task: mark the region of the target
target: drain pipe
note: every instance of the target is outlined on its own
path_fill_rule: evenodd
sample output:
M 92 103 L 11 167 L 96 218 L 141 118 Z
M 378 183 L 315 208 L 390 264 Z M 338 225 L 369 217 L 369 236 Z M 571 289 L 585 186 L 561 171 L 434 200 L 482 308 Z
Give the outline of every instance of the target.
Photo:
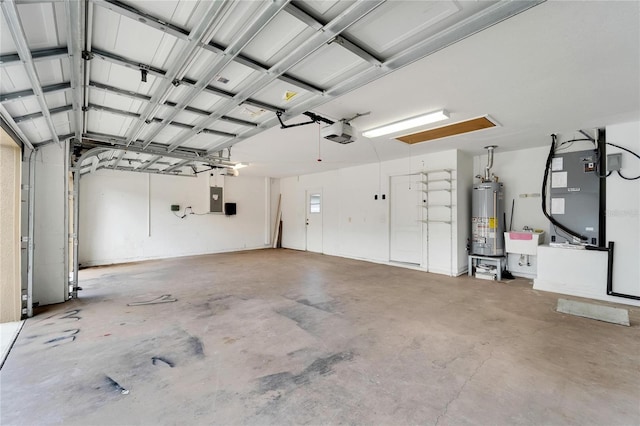
M 614 241 L 609 241 L 608 247 L 588 246 L 590 245 L 585 246 L 585 250 L 600 251 L 606 251 L 608 256 L 607 271 L 607 295 L 612 296 L 619 297 L 636 300 L 640 300 L 640 296 L 618 293 L 613 291 L 613 278 L 612 280 L 613 272 L 614 246 Z

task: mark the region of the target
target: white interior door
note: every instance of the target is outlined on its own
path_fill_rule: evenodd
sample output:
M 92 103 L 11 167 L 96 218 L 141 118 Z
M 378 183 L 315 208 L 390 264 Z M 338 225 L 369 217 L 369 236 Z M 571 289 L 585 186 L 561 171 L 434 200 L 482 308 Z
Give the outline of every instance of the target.
M 322 231 L 323 225 L 322 220 L 324 207 L 322 197 L 322 190 L 320 187 L 315 189 L 310 189 L 306 191 L 306 250 L 313 252 L 322 253 Z
M 422 225 L 421 184 L 419 176 L 392 176 L 390 191 L 390 261 L 417 264 L 421 264 L 422 256 Z

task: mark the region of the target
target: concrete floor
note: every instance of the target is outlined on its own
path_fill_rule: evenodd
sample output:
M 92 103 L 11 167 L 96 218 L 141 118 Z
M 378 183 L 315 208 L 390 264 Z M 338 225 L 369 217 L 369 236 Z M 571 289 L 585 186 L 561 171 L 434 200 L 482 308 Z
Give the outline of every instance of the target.
M 81 272 L 81 299 L 49 308 L 27 321 L 0 374 L 1 394 L 1 425 L 22 424 L 309 424 L 554 425 L 558 424 L 631 425 L 640 423 L 640 309 L 630 308 L 631 328 L 555 313 L 557 295 L 533 291 L 528 280 L 497 283 L 464 277 L 452 278 L 401 268 L 289 250 L 265 250 L 165 260 L 89 269 Z M 127 305 L 169 294 L 177 302 L 134 306 Z

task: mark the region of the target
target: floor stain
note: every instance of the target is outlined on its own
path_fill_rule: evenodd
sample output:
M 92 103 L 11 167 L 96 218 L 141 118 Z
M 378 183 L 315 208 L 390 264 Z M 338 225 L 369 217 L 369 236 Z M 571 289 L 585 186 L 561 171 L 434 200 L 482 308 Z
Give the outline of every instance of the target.
M 193 355 L 194 355 L 198 358 L 204 358 L 205 356 L 204 350 L 204 346 L 201 340 L 197 337 L 193 336 L 189 336 L 188 340 L 187 341 L 188 346 L 191 348 Z
M 110 377 L 105 375 L 105 379 L 107 383 L 111 389 L 117 391 L 122 394 L 125 395 L 129 394 L 129 390 L 126 389 L 122 386 L 116 381 Z
M 167 365 L 171 368 L 175 368 L 175 363 L 165 357 L 155 356 L 151 358 L 153 366 L 154 365 L 159 365 L 163 363 Z
M 331 301 L 319 303 L 313 303 L 311 302 L 307 299 L 299 299 L 295 302 L 317 309 L 330 313 L 335 313 L 335 303 Z
M 79 320 L 82 318 L 77 315 L 81 310 L 80 309 L 76 309 L 76 310 L 67 311 L 66 314 L 66 315 L 60 317 L 60 319 L 70 319 Z
M 54 346 L 58 346 L 60 344 L 74 341 L 76 339 L 76 335 L 81 330 L 77 329 L 73 329 L 71 330 L 65 330 L 61 333 L 66 333 L 68 334 L 62 336 L 56 337 L 44 342 L 46 344 L 58 343 Z
M 299 304 L 276 310 L 277 313 L 295 322 L 302 329 L 312 334 L 317 334 L 323 330 L 323 321 L 330 315 L 326 312 L 303 304 Z
M 326 376 L 333 373 L 333 366 L 341 362 L 353 360 L 353 352 L 348 351 L 334 354 L 324 358 L 318 358 L 315 360 L 301 372 L 295 375 L 290 372 L 283 372 L 270 375 L 259 378 L 259 392 L 264 393 L 291 386 L 299 386 L 308 384 L 314 378 L 320 376 Z

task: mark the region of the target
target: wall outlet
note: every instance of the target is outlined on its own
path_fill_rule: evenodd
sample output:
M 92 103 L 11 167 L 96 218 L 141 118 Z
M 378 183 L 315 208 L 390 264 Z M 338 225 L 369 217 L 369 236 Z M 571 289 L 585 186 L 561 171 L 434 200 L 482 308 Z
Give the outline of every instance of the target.
M 180 210 L 180 205 L 171 205 L 171 210 L 172 212 L 176 212 Z

